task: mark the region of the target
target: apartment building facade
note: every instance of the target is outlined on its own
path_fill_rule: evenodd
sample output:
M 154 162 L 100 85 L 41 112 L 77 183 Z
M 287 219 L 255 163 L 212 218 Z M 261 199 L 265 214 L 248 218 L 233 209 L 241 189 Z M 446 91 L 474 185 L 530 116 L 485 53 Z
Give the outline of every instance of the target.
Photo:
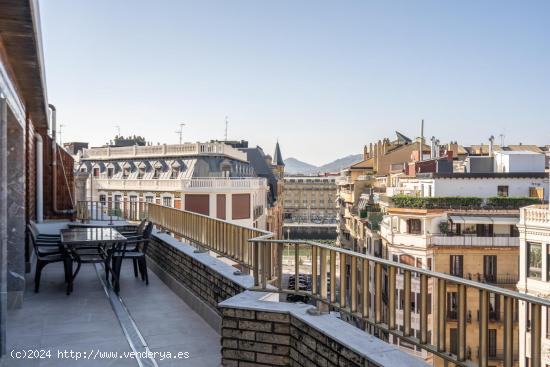
M 290 222 L 325 223 L 332 223 L 336 221 L 336 195 L 337 189 L 335 176 L 288 176 L 284 178 L 285 195 L 284 206 L 284 213 L 285 221 Z
M 116 209 L 141 211 L 147 201 L 210 216 L 255 228 L 266 229 L 273 219 L 268 217 L 268 209 L 277 204 L 278 188 L 270 186 L 270 177 L 259 177 L 254 165 L 248 160 L 248 153 L 223 142 L 210 142 L 208 143 L 187 143 L 180 145 L 135 146 L 121 147 L 107 147 L 84 149 L 76 168 L 78 172 L 88 172 L 87 189 L 90 199 Z M 270 167 L 274 175 L 278 167 Z
M 550 297 L 550 209 L 548 205 L 533 205 L 521 209 L 521 217 L 518 227 L 520 233 L 519 280 L 516 287 L 521 292 L 547 299 Z M 531 366 L 533 362 L 531 359 L 533 347 L 540 347 L 542 358 L 540 365 L 550 365 L 550 309 L 543 307 L 540 311 L 532 309 L 520 300 L 519 305 L 519 353 L 519 367 L 526 367 Z M 532 335 L 531 323 L 539 321 L 542 326 L 541 335 Z M 534 340 L 540 340 L 539 345 L 533 345 Z

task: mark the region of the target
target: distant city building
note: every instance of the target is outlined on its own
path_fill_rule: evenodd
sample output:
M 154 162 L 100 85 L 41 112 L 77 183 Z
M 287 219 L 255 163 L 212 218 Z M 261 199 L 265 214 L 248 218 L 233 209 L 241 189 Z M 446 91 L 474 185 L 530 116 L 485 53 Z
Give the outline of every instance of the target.
M 440 146 L 434 137 L 431 148 L 424 144 L 421 159 L 419 153 L 420 139 L 415 143 L 398 132 L 396 140 L 384 139 L 364 150 L 364 160 L 343 171 L 338 181 L 338 245 L 351 250 L 369 254 L 413 266 L 453 275 L 514 290 L 518 281 L 528 291 L 540 292 L 542 280 L 546 281 L 546 270 L 534 271 L 532 275 L 541 279 L 521 281 L 519 269 L 528 262 L 527 257 L 537 266 L 544 268 L 546 248 L 550 234 L 543 238 L 533 228 L 531 235 L 533 256 L 526 252 L 529 247 L 520 236 L 521 227 L 519 206 L 548 200 L 548 177 L 545 171 L 545 150 L 531 149 L 505 149 L 489 144 L 485 147 L 465 148 L 455 143 Z M 504 299 L 491 294 L 489 305 L 488 354 L 490 363 L 502 366 L 504 354 L 502 350 Z M 479 294 L 471 288 L 467 295 L 467 360 L 478 362 L 478 324 Z M 452 351 L 458 349 L 457 332 L 457 287 L 448 285 L 446 296 L 446 347 Z M 513 350 L 514 358 L 519 358 L 521 366 L 527 366 L 524 356 L 530 344 L 525 322 L 514 318 L 514 339 L 519 335 L 520 345 Z M 418 336 L 420 332 L 418 302 L 420 295 L 419 279 L 413 275 L 411 284 L 412 334 Z M 444 364 L 441 360 L 390 335 L 387 340 L 438 366 Z M 396 323 L 399 329 L 403 329 L 404 292 L 402 274 L 397 274 Z M 434 283 L 429 285 L 431 307 L 437 307 L 433 294 Z M 428 323 L 429 337 L 434 338 L 432 331 L 436 329 L 436 319 Z M 550 288 L 546 288 L 539 296 L 550 296 Z M 370 292 L 381 291 L 371 282 Z M 533 219 L 542 215 L 531 215 L 531 225 L 535 226 Z M 520 252 L 524 252 L 519 265 L 517 260 Z M 432 200 L 425 205 L 421 200 Z M 520 304 L 520 315 L 525 313 Z
M 63 144 L 64 149 L 70 154 L 74 156 L 81 152 L 85 149 L 88 149 L 89 145 L 87 142 L 69 142 Z
M 518 226 L 520 234 L 519 279 L 517 286 L 519 291 L 546 299 L 550 298 L 550 209 L 548 205 L 535 205 L 522 208 Z M 524 302 L 520 301 L 519 306 L 519 351 L 519 367 L 527 367 L 532 365 L 531 356 L 531 337 L 532 311 Z M 550 309 L 543 308 L 540 316 L 542 328 L 540 339 L 542 354 L 541 366 L 550 365 L 550 318 Z
M 336 219 L 336 176 L 290 176 L 284 178 L 285 191 L 284 208 L 284 213 L 285 221 L 290 222 L 329 223 L 334 223 Z
M 251 163 L 248 159 L 248 153 L 221 142 L 211 143 L 188 143 L 180 145 L 172 145 L 108 147 L 84 149 L 77 167 L 78 171 L 90 173 L 87 186 L 90 199 L 112 206 L 120 207 L 126 205 L 137 208 L 143 208 L 145 202 L 150 202 L 207 215 L 239 224 L 262 229 L 271 229 L 280 233 L 280 229 L 270 227 L 282 225 L 272 218 L 267 210 L 277 204 L 277 193 L 270 190 L 269 180 L 277 182 L 278 167 L 261 167 L 257 162 Z

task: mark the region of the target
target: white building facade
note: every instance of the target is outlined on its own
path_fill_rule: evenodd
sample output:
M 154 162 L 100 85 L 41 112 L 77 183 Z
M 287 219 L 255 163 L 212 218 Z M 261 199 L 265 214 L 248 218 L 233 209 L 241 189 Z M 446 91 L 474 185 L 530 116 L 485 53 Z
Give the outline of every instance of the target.
M 520 275 L 517 287 L 520 292 L 528 293 L 541 298 L 550 298 L 550 210 L 548 205 L 535 205 L 521 209 L 520 222 L 518 226 L 520 233 Z M 520 354 L 519 363 L 520 367 L 527 367 L 531 365 L 531 352 L 530 311 L 525 302 L 519 302 L 519 348 Z M 542 360 L 540 365 L 550 365 L 550 311 L 543 307 L 541 315 L 542 326 L 541 341 Z
M 87 183 L 88 200 L 99 202 L 109 207 L 142 213 L 146 203 L 153 203 L 190 211 L 229 221 L 236 224 L 263 229 L 266 228 L 267 197 L 269 190 L 266 178 L 256 176 L 254 169 L 247 160 L 247 154 L 229 145 L 219 142 L 211 143 L 187 143 L 180 145 L 170 145 L 92 148 L 84 150 L 77 166 L 77 171 L 90 173 Z

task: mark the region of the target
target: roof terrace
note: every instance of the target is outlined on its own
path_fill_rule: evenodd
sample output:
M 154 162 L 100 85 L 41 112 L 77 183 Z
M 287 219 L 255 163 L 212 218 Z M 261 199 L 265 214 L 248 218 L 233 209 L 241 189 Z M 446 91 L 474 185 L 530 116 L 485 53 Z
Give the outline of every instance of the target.
M 503 296 L 504 337 L 502 343 L 502 359 L 505 366 L 513 366 L 513 305 L 515 300 L 527 301 L 532 307 L 532 334 L 540 333 L 542 307 L 550 306 L 549 301 L 486 284 L 435 272 L 315 242 L 273 240 L 271 234 L 197 214 L 149 203 L 143 214 L 156 225 L 147 255 L 147 262 L 151 273 L 149 286 L 133 277 L 131 266 L 123 266 L 119 297 L 104 280 L 102 267 L 98 265 L 84 267 L 70 296 L 65 295 L 61 266 L 53 264 L 46 267 L 40 293 L 34 294 L 27 290 L 23 308 L 8 314 L 8 353 L 4 358 L 6 365 L 42 366 L 51 363 L 57 366 L 101 365 L 180 366 L 249 365 L 279 366 L 283 365 L 364 366 L 427 366 L 426 362 L 386 342 L 388 335 L 392 335 L 425 351 L 424 355 L 454 363 L 460 366 L 486 365 L 489 360 L 488 344 L 482 342 L 478 361 L 472 361 L 466 351 L 465 337 L 468 326 L 466 315 L 466 288 L 477 289 L 482 296 L 479 319 L 481 340 L 487 341 L 489 325 L 489 295 L 494 293 Z M 421 290 L 418 334 L 412 334 L 410 302 L 403 305 L 403 330 L 396 327 L 397 304 L 394 296 L 398 270 L 405 288 L 411 289 L 411 275 L 418 275 Z M 458 286 L 457 313 L 458 345 L 452 354 L 441 330 L 446 330 L 445 303 L 447 282 Z M 188 358 L 166 360 L 166 354 L 135 354 L 139 358 L 92 361 L 59 357 L 57 349 L 84 353 L 115 352 L 171 352 L 172 356 L 187 352 Z M 51 359 L 21 361 L 9 356 L 12 350 L 49 349 L 55 354 Z M 84 217 L 85 226 L 110 226 L 110 221 L 95 220 L 110 217 L 103 214 L 96 219 L 91 211 Z M 40 232 L 57 231 L 68 223 L 40 227 Z M 430 288 L 436 305 L 428 315 L 428 292 Z M 540 351 L 533 342 L 532 356 L 540 358 Z M 387 294 L 382 286 L 385 272 L 387 277 Z M 122 222 L 112 221 L 115 227 Z

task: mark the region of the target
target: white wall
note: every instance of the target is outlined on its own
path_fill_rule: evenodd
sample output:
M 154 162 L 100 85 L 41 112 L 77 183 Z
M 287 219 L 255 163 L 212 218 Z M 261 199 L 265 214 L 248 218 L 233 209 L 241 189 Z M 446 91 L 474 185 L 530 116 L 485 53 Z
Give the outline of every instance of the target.
M 532 152 L 518 152 L 509 154 L 498 152 L 494 156 L 495 172 L 544 172 L 545 166 L 545 155 L 543 154 Z
M 509 187 L 509 192 L 508 196 L 513 197 L 528 197 L 530 187 L 544 187 L 544 199 L 548 201 L 548 185 L 543 178 L 453 178 L 449 179 L 443 178 L 436 178 L 434 188 L 432 195 L 441 197 L 448 196 L 465 196 L 482 197 L 484 198 L 497 196 L 498 188 L 500 185 Z

